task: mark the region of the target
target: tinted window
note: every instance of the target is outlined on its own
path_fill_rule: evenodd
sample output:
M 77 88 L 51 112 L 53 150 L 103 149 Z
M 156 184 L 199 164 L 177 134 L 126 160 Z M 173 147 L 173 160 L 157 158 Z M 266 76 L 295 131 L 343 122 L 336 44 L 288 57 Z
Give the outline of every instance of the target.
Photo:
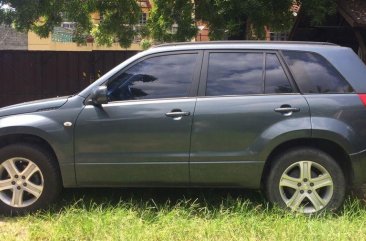
M 197 54 L 181 54 L 175 55 L 153 57 L 143 61 L 135 65 L 126 71 L 118 74 L 112 78 L 108 85 L 108 96 L 110 101 L 159 98 L 180 97 L 188 96 L 192 81 Z
M 221 95 L 235 95 L 254 94 L 263 93 L 263 53 L 211 53 L 209 57 L 209 63 L 207 81 L 206 95 L 210 96 Z
M 329 62 L 319 55 L 313 53 L 293 51 L 284 51 L 283 53 L 286 61 L 302 93 L 345 93 L 353 91 L 351 87 L 339 74 Z
M 265 85 L 265 93 L 290 93 L 292 92 L 292 88 L 284 71 L 276 54 L 266 54 L 266 64 Z

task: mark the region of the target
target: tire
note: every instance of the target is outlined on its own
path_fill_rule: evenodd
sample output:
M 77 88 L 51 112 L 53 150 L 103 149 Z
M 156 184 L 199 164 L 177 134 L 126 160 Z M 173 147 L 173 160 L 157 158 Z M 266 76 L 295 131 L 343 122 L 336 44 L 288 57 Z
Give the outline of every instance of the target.
M 62 187 L 60 173 L 55 158 L 49 153 L 36 145 L 28 144 L 11 144 L 0 149 L 0 213 L 6 215 L 19 215 L 27 213 L 47 207 L 51 203 L 58 197 Z
M 325 211 L 335 211 L 342 205 L 345 198 L 346 186 L 346 181 L 343 173 L 340 167 L 332 157 L 323 151 L 313 148 L 305 147 L 300 148 L 295 148 L 285 152 L 275 158 L 271 168 L 270 173 L 266 181 L 266 193 L 269 200 L 283 208 L 306 214 L 319 213 Z

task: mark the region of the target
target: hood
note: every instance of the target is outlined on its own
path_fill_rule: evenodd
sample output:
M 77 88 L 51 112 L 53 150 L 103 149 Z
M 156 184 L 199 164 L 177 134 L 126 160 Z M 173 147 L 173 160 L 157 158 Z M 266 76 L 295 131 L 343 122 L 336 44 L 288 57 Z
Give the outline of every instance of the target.
M 12 115 L 28 113 L 48 110 L 55 109 L 59 108 L 66 103 L 69 97 L 65 96 L 66 97 L 61 97 L 45 99 L 35 101 L 27 102 L 26 102 L 1 108 L 0 109 L 0 117 Z

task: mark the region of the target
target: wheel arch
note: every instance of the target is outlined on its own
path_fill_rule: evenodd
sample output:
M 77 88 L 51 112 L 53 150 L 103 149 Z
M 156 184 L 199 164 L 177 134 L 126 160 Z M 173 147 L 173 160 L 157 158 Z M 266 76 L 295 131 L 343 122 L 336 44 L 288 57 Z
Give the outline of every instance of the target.
M 354 174 L 353 170 L 352 163 L 349 156 L 345 150 L 337 143 L 333 141 L 325 139 L 317 138 L 301 138 L 299 139 L 295 139 L 284 142 L 276 146 L 270 153 L 266 159 L 264 167 L 261 178 L 261 187 L 263 190 L 265 183 L 266 179 L 269 174 L 271 167 L 275 161 L 277 156 L 289 149 L 299 147 L 309 147 L 318 149 L 325 152 L 329 155 L 335 160 L 342 170 L 345 176 L 347 185 L 351 185 L 353 180 Z
M 50 144 L 45 139 L 35 135 L 29 134 L 7 134 L 9 135 L 0 136 L 0 148 L 2 148 L 8 145 L 22 143 L 28 144 L 35 145 L 50 153 L 55 160 L 60 174 L 61 180 L 62 178 L 60 164 L 57 157 L 56 153 Z

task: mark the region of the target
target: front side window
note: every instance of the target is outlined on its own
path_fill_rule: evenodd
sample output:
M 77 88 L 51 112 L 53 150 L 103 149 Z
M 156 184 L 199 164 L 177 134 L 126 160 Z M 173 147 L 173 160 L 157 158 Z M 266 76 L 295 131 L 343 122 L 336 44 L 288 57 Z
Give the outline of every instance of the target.
M 164 98 L 180 97 L 184 97 L 188 96 L 190 90 L 197 58 L 197 54 L 178 54 L 174 55 L 167 55 L 154 57 L 141 61 L 127 70 L 117 74 L 110 80 L 107 86 L 108 90 L 108 95 L 109 101 Z
M 237 53 L 211 53 L 209 57 L 208 73 L 207 77 L 206 94 L 207 96 L 230 95 L 263 94 L 263 67 L 264 63 L 263 58 L 263 53 L 249 53 L 239 52 Z
M 298 85 L 302 93 L 347 93 L 354 92 L 352 88 L 347 82 L 326 59 L 319 55 L 314 53 L 297 51 L 283 51 L 284 58 L 292 73 L 296 82 Z

